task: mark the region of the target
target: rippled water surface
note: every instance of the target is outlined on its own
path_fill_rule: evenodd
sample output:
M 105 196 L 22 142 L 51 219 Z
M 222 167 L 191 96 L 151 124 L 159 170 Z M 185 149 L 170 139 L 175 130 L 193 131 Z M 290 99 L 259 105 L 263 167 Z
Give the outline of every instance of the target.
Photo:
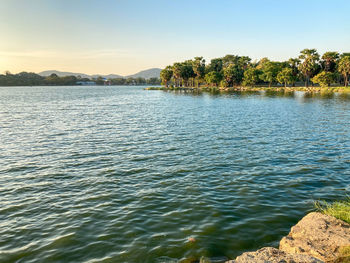
M 314 206 L 312 201 L 322 199 L 331 200 L 343 198 L 350 193 L 350 98 L 346 95 L 308 95 L 303 93 L 287 94 L 266 93 L 202 94 L 169 93 L 161 91 L 145 91 L 140 87 L 0 87 L 0 262 L 171 262 L 196 260 L 202 256 L 234 258 L 243 251 L 256 249 L 262 246 L 277 246 L 280 238 L 288 233 L 291 226 Z M 195 238 L 197 242 L 188 242 L 189 237 Z

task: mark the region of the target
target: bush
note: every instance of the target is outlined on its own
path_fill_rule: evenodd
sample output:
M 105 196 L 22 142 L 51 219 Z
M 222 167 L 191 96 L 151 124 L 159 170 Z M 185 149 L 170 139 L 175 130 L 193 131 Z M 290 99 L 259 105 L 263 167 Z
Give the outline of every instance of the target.
M 312 82 L 319 84 L 321 87 L 325 87 L 329 86 L 334 82 L 335 78 L 334 74 L 330 72 L 327 72 L 323 71 L 312 78 Z

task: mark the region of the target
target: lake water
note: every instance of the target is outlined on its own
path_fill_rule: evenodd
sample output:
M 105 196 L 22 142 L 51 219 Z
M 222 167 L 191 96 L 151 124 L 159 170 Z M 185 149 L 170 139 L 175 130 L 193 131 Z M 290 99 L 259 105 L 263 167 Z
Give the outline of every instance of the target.
M 350 95 L 310 95 L 303 93 L 264 93 L 198 94 L 178 92 L 146 91 L 141 87 L 0 87 L 0 262 L 179 262 L 190 262 L 204 256 L 233 258 L 245 251 L 258 249 L 263 246 L 278 246 L 279 239 L 288 233 L 291 226 L 312 209 L 314 200 L 332 200 L 345 198 L 350 192 Z M 197 242 L 188 242 L 192 236 Z

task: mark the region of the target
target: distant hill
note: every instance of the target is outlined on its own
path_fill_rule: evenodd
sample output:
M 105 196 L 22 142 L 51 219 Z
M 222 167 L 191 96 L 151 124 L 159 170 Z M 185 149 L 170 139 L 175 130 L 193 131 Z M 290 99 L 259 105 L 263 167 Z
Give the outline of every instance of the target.
M 38 74 L 38 75 L 46 77 L 52 75 L 50 74 L 55 74 L 60 77 L 67 76 L 81 76 L 83 78 L 91 78 L 91 76 L 83 73 L 64 72 L 55 70 L 46 70 L 48 71 L 43 71 L 39 73 Z
M 139 77 L 147 79 L 154 78 L 160 78 L 160 74 L 161 70 L 160 68 L 154 68 L 150 69 L 144 70 L 132 75 L 127 76 L 125 77 L 137 78 Z
M 55 70 L 51 70 L 43 71 L 39 73 L 38 74 L 45 77 L 50 75 L 52 74 L 56 74 L 61 77 L 66 76 L 74 76 L 78 77 L 79 76 L 83 78 L 96 78 L 100 76 L 104 78 L 137 78 L 139 77 L 147 79 L 154 78 L 159 78 L 161 69 L 159 68 L 154 68 L 150 69 L 144 70 L 132 75 L 124 76 L 119 75 L 115 74 L 103 75 L 96 74 L 92 75 L 84 74 L 84 73 L 64 72 Z
M 115 78 L 123 78 L 123 76 L 115 74 L 103 75 L 97 74 L 93 74 L 95 75 L 90 75 L 91 78 L 98 78 L 100 76 L 104 78 L 110 79 Z

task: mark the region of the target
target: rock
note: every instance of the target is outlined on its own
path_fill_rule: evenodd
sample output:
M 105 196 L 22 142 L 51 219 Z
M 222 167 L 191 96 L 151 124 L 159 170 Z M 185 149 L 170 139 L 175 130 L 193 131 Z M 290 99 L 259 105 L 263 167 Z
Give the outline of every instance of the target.
M 345 259 L 341 252 L 342 248 L 350 246 L 350 225 L 343 221 L 330 216 L 315 212 L 311 212 L 306 216 L 293 227 L 291 229 L 290 233 L 280 241 L 280 250 L 289 253 L 309 255 L 327 262 L 334 262 Z
M 323 263 L 323 261 L 307 255 L 294 254 L 290 254 L 272 247 L 266 247 L 254 252 L 250 252 L 244 253 L 240 256 L 235 259 L 226 263 Z

